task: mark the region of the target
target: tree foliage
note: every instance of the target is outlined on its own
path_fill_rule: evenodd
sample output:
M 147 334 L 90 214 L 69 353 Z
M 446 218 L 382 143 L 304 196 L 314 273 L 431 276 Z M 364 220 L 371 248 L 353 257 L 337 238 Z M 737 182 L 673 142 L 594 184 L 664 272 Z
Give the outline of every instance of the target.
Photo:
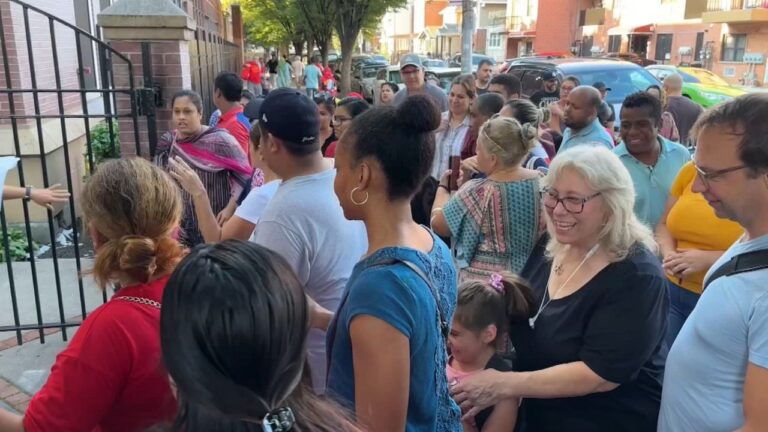
M 341 89 L 342 93 L 349 93 L 351 84 L 351 58 L 354 52 L 355 44 L 362 29 L 377 26 L 381 19 L 388 10 L 402 7 L 406 4 L 407 0 L 337 0 L 335 5 L 338 9 L 335 27 L 341 43 L 342 59 L 342 78 Z
M 253 44 L 267 46 L 282 45 L 294 41 L 302 26 L 303 18 L 296 5 L 304 0 L 240 0 L 243 13 L 244 25 L 248 41 Z

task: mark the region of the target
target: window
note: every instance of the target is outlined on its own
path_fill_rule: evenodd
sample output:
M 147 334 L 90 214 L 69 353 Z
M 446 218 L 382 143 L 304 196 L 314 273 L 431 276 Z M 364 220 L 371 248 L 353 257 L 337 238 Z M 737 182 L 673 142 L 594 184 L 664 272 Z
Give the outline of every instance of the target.
M 658 34 L 657 36 L 656 45 L 655 60 L 660 61 L 671 60 L 671 54 L 673 35 L 671 34 Z M 670 58 L 667 58 L 667 55 L 670 55 Z
M 489 49 L 490 48 L 498 48 L 502 46 L 502 41 L 504 34 L 502 33 L 492 33 L 490 36 L 488 44 Z
M 609 35 L 608 46 L 608 51 L 609 53 L 620 52 L 621 50 L 621 46 L 622 36 L 620 35 L 611 35 L 610 37 Z
M 703 44 L 704 40 L 704 32 L 698 32 L 697 34 L 694 52 L 694 61 L 700 61 L 702 57 Z
M 721 61 L 734 62 L 742 62 L 746 47 L 746 34 L 730 34 L 724 36 L 721 53 Z

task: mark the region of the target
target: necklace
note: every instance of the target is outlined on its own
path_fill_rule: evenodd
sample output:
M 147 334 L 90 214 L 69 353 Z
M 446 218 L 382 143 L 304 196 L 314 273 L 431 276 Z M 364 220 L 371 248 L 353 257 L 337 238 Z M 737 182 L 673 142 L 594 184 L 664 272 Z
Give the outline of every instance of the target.
M 599 250 L 599 242 L 587 253 L 580 263 L 561 286 L 556 290 L 552 296 L 548 296 L 549 288 L 549 283 L 548 283 L 540 305 L 535 315 L 529 319 L 529 325 L 531 329 L 535 329 L 535 323 L 542 312 L 559 292 L 563 288 L 568 284 L 588 260 L 590 258 Z M 562 264 L 558 264 L 554 269 L 554 273 L 558 275 L 562 273 Z

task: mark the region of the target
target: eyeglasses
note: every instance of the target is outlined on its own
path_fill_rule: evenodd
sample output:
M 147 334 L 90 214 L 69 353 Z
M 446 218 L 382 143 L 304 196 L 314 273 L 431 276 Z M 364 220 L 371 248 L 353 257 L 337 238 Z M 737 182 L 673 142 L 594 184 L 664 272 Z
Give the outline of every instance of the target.
M 706 172 L 699 167 L 694 162 L 693 165 L 697 172 L 697 174 L 702 183 L 706 188 L 710 188 L 710 183 L 716 183 L 722 180 L 725 175 L 729 173 L 734 172 L 748 168 L 746 165 L 741 165 L 718 170 L 710 172 Z
M 348 117 L 334 116 L 332 120 L 334 124 L 340 125 L 341 124 L 352 120 L 352 118 Z
M 559 198 L 557 194 L 550 188 L 545 188 L 540 191 L 543 204 L 547 208 L 551 210 L 555 210 L 558 204 L 562 204 L 564 209 L 571 214 L 579 214 L 583 212 L 585 203 L 602 194 L 598 192 L 584 198 L 572 197 Z

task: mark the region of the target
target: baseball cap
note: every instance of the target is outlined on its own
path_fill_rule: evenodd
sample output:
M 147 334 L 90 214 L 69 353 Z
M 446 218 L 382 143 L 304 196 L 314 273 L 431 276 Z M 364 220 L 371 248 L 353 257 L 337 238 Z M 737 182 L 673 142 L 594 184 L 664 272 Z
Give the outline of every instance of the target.
M 282 88 L 270 92 L 261 105 L 259 117 L 259 122 L 262 127 L 271 134 L 280 139 L 298 144 L 314 145 L 317 141 L 320 127 L 316 104 L 302 92 L 288 88 Z
M 612 89 L 608 87 L 607 86 L 605 82 L 601 81 L 596 81 L 592 86 L 596 89 L 600 91 L 611 91 Z
M 249 102 L 244 106 L 243 113 L 251 122 L 259 119 L 260 112 L 261 106 L 265 98 L 262 96 L 257 96 Z
M 547 81 L 556 80 L 556 76 L 554 72 L 550 71 L 546 71 L 541 75 L 541 79 L 544 81 Z
M 413 66 L 421 68 L 422 66 L 421 58 L 416 54 L 411 53 L 406 55 L 401 58 L 400 65 L 400 70 L 407 66 Z

